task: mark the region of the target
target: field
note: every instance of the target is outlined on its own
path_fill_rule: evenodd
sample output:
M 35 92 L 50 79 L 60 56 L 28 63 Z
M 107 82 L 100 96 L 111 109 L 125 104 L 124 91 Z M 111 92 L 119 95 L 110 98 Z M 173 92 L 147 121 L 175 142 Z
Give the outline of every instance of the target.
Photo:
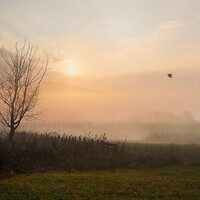
M 119 142 L 114 143 L 107 141 L 105 135 L 98 136 L 78 137 L 70 135 L 61 135 L 54 133 L 45 134 L 22 132 L 18 132 L 15 136 L 15 142 L 11 145 L 7 142 L 6 137 L 2 134 L 0 138 L 0 200 L 91 200 L 105 200 L 120 200 L 139 199 L 143 200 L 148 199 L 173 200 L 177 199 L 200 200 L 200 144 L 162 144 Z
M 186 200 L 196 200 L 200 199 L 200 168 L 188 167 L 169 167 L 165 168 L 132 170 L 115 170 L 93 171 L 88 172 L 80 171 L 70 173 L 59 171 L 61 172 L 53 172 L 19 175 L 13 176 L 15 177 L 0 180 L 0 200 L 59 200 L 102 200 L 107 199 L 114 200 L 127 200 L 141 199 L 143 200 L 148 199 L 173 200 L 177 199 Z

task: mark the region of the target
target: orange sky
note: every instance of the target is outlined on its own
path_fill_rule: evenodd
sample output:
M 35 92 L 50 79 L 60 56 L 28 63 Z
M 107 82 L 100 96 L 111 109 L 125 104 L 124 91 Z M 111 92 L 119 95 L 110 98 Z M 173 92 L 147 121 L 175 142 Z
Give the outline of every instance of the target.
M 196 0 L 187 1 L 169 0 L 164 1 L 152 0 L 89 0 L 85 1 L 75 0 L 27 1 L 23 0 L 15 1 L 9 1 L 2 0 L 0 8 L 1 15 L 0 22 L 0 44 L 9 49 L 13 48 L 16 41 L 22 43 L 26 39 L 40 46 L 42 52 L 50 55 L 49 72 L 42 85 L 41 92 L 41 106 L 47 110 L 43 118 L 49 121 L 65 121 L 94 120 L 98 121 L 129 120 L 132 116 L 140 113 L 144 114 L 154 111 L 166 111 L 180 114 L 185 110 L 191 110 L 195 116 L 200 117 L 200 93 L 198 89 L 200 82 L 200 29 L 199 25 L 200 19 L 200 1 Z M 166 73 L 174 73 L 174 79 L 168 79 Z

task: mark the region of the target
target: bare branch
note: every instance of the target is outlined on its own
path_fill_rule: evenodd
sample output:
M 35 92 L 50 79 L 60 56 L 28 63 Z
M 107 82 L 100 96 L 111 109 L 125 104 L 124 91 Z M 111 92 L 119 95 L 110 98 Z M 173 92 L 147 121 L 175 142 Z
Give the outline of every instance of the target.
M 0 65 L 0 76 L 1 74 L 0 83 L 0 104 L 2 108 L 0 114 L 0 122 L 4 125 L 10 128 L 14 136 L 14 130 L 17 129 L 20 124 L 22 119 L 29 120 L 36 117 L 41 114 L 37 112 L 33 112 L 36 106 L 39 99 L 38 94 L 39 88 L 42 81 L 46 74 L 49 60 L 47 56 L 46 61 L 37 58 L 38 47 L 36 48 L 29 42 L 24 41 L 23 47 L 19 48 L 17 42 L 15 45 L 15 52 L 7 51 L 4 47 L 0 49 L 0 55 L 3 61 Z

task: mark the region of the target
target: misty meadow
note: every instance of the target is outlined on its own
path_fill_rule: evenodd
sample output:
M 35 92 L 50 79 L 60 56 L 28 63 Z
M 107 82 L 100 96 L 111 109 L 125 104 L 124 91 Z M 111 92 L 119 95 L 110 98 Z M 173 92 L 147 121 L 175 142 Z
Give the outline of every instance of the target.
M 11 1 L 0 0 L 0 188 L 0 200 L 122 200 L 147 199 L 158 200 L 196 200 L 200 199 L 200 96 L 199 88 L 200 82 L 200 40 L 199 36 L 200 2 L 196 0 L 168 0 L 164 1 L 150 0 L 89 0 L 85 1 L 75 0 L 59 0 Z

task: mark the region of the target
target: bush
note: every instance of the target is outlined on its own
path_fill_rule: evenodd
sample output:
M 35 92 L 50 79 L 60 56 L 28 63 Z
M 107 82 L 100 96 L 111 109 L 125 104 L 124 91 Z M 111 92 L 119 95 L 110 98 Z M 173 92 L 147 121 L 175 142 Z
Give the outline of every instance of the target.
M 98 137 L 81 137 L 71 136 L 65 135 L 61 136 L 55 133 L 43 134 L 22 132 L 18 132 L 15 136 L 13 145 L 9 144 L 5 137 L 0 138 L 0 172 L 10 171 L 14 171 L 16 173 L 23 173 L 37 171 L 50 170 L 63 169 L 61 170 L 80 169 L 78 170 L 87 169 L 98 169 L 111 168 L 116 167 L 116 163 L 117 154 L 120 152 L 117 145 L 109 143 L 106 139 L 105 135 Z
M 186 145 L 164 144 L 142 144 L 122 142 L 120 143 L 111 143 L 107 141 L 105 135 L 99 136 L 78 137 L 70 135 L 59 135 L 55 133 L 41 134 L 36 133 L 18 132 L 15 136 L 13 146 L 6 139 L 5 135 L 0 135 L 0 174 L 41 172 L 49 170 L 65 170 L 69 171 L 78 170 L 86 170 L 109 169 L 122 168 L 151 167 L 175 166 L 179 165 L 200 166 L 200 145 Z

